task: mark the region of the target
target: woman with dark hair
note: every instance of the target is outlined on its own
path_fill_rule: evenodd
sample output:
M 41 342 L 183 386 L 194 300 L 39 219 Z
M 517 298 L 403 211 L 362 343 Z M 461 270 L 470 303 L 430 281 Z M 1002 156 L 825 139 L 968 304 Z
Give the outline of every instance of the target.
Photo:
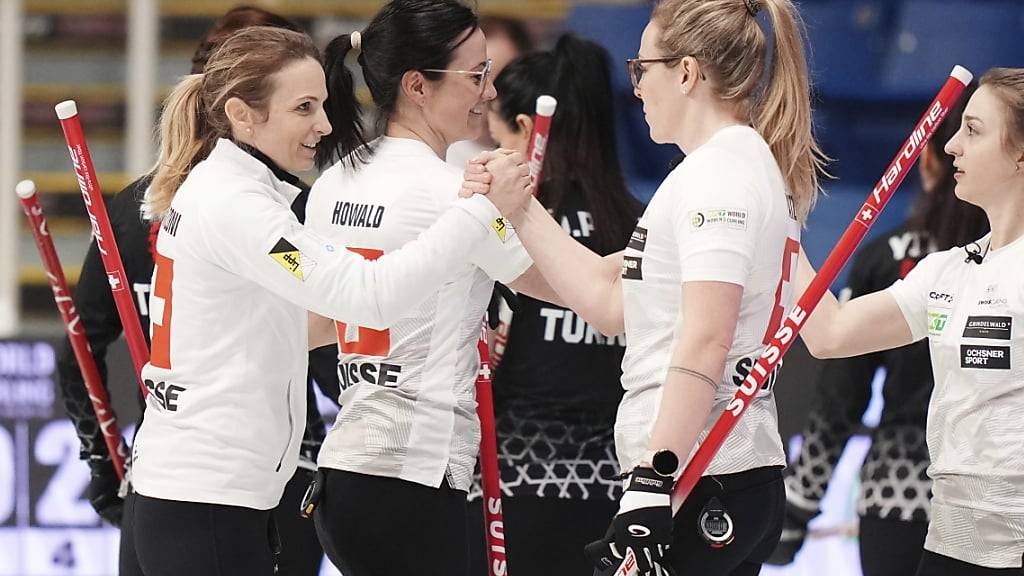
M 492 160 L 500 193 L 492 203 L 458 201 L 414 242 L 372 263 L 341 249 L 299 223 L 290 206 L 300 191 L 295 173 L 313 168 L 317 142 L 336 128 L 349 134 L 342 147 L 361 138 L 356 115 L 327 119 L 323 106 L 328 94 L 319 52 L 306 34 L 263 26 L 246 28 L 232 35 L 214 52 L 201 74 L 187 76 L 172 90 L 161 116 L 159 161 L 143 203 L 144 215 L 161 223 L 155 245 L 151 358 L 141 371 L 148 390 L 146 416 L 131 451 L 133 491 L 125 501 L 122 562 L 134 559 L 146 576 L 269 575 L 273 573 L 271 515 L 297 465 L 307 399 L 307 350 L 327 343 L 332 326 L 307 320 L 307 310 L 380 329 L 424 299 L 420 291 L 444 286 L 455 269 L 470 262 L 476 245 L 495 233 L 491 227 L 501 210 L 512 212 L 529 196 L 528 167 L 504 156 Z
M 441 288 L 420 286 L 425 303 L 379 330 L 338 322 L 341 410 L 317 460 L 324 477 L 321 499 L 315 510 L 316 526 L 327 555 L 348 576 L 411 574 L 459 576 L 467 570 L 466 499 L 479 446 L 479 423 L 476 416 L 475 381 L 479 367 L 477 345 L 483 317 L 495 281 L 553 299 L 515 234 L 503 221 L 494 222 L 495 233 L 474 246 L 469 266 L 452 263 L 452 281 Z M 358 107 L 344 60 L 353 51 L 376 106 L 379 138 L 345 155 L 335 144 L 357 137 L 341 128 L 320 141 L 320 164 L 339 158 L 314 184 L 309 200 L 309 226 L 331 241 L 371 259 L 397 250 L 435 222 L 460 193 L 461 171 L 444 163 L 449 144 L 469 137 L 481 127 L 487 102 L 495 97 L 485 39 L 472 10 L 456 0 L 392 0 L 382 8 L 363 31 L 337 37 L 328 46 L 325 61 L 329 86 L 328 117 L 350 117 Z M 504 151 L 486 155 L 490 162 L 507 156 Z
M 861 563 L 865 576 L 894 576 L 912 574 L 920 559 L 930 514 L 929 498 L 932 484 L 926 472 L 930 461 L 925 440 L 928 404 L 934 385 L 927 343 L 920 342 L 899 348 L 852 358 L 825 361 L 814 389 L 816 396 L 803 433 L 803 442 L 797 462 L 786 477 L 787 507 L 783 537 L 770 562 L 788 565 L 803 543 L 809 521 L 820 512 L 820 503 L 848 439 L 858 431 L 872 395 L 871 383 L 878 368 L 885 369 L 884 406 L 879 423 L 872 433 L 872 446 L 863 464 L 857 509 L 860 519 L 859 540 Z M 989 231 L 984 211 L 956 197 L 953 158 L 941 149 L 959 129 L 965 104 L 976 87 L 972 84 L 924 148 L 919 168 L 922 189 L 907 222 L 864 246 L 855 257 L 848 284 L 840 299 L 856 298 L 885 288 L 905 277 L 928 254 L 967 244 Z
M 603 536 L 604 523 L 615 513 L 621 484 L 615 477 L 613 426 L 622 391 L 619 381 L 625 344 L 623 336 L 605 337 L 567 308 L 519 294 L 515 312 L 503 306 L 492 362 L 497 366 L 494 383 L 495 409 L 503 488 L 508 563 L 515 574 L 591 574 L 591 569 L 581 553 L 584 545 Z M 560 105 L 552 123 L 538 199 L 577 241 L 602 256 L 623 250 L 642 208 L 626 188 L 619 162 L 613 123 L 606 121 L 613 113 L 608 53 L 597 44 L 568 34 L 559 39 L 553 50 L 529 54 L 512 62 L 494 81 L 498 94 L 491 107 L 489 126 L 500 147 L 526 152 L 537 96 L 547 93 L 556 97 Z M 483 539 L 474 540 L 474 573 L 485 573 Z M 470 522 L 480 525 L 483 511 L 477 505 L 470 510 Z
M 927 338 L 934 385 L 927 407 L 926 438 L 930 463 L 927 472 L 932 481 L 928 527 L 917 570 L 918 576 L 1021 574 L 1024 541 L 1024 461 L 1021 457 L 1021 440 L 1024 436 L 1024 363 L 1024 338 L 1019 327 L 1024 320 L 1024 161 L 1024 69 L 994 68 L 983 75 L 963 110 L 959 128 L 944 145 L 944 151 L 953 157 L 954 195 L 984 211 L 991 232 L 965 244 L 929 254 L 901 278 L 885 288 L 841 303 L 827 291 L 800 333 L 812 354 L 820 358 L 844 358 L 902 347 Z M 809 284 L 815 272 L 801 251 L 797 283 L 801 290 Z
M 515 18 L 496 16 L 482 16 L 479 21 L 480 28 L 486 36 L 488 56 L 492 61 L 492 76 L 496 77 L 513 60 L 524 54 L 531 52 L 534 48 L 534 42 L 524 22 Z M 452 144 L 447 153 L 446 161 L 462 171 L 470 160 L 482 152 L 496 149 L 496 143 L 493 139 L 488 128 L 486 114 L 484 121 L 470 139 L 459 141 Z

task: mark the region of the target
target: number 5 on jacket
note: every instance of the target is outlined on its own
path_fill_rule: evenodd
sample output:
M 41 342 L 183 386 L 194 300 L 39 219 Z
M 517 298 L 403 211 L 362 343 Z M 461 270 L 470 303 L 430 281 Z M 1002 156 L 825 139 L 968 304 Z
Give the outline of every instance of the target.
M 377 330 L 356 326 L 349 327 L 346 323 L 337 320 L 336 324 L 340 353 L 382 357 L 390 356 L 390 330 Z M 375 260 L 384 254 L 383 250 L 364 248 L 355 248 L 349 247 L 348 250 L 362 256 L 368 260 Z

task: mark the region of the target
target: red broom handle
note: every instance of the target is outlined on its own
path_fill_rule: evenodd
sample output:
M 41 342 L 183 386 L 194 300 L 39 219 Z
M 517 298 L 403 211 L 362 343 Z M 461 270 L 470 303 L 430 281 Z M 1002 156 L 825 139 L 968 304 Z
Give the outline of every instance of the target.
M 127 279 L 88 148 L 80 122 L 75 101 L 67 100 L 54 107 L 62 127 L 72 162 L 90 221 L 94 237 L 104 265 L 142 393 L 145 398 L 147 391 L 141 375 L 142 368 L 149 360 L 149 352 L 138 317 L 135 304 L 128 290 Z
M 127 449 L 119 429 L 105 389 L 72 298 L 36 191 L 35 184 L 30 180 L 24 180 L 17 185 L 16 191 L 30 224 L 34 240 L 53 292 L 54 298 L 62 319 L 78 364 L 102 434 L 119 480 L 124 478 L 124 465 Z
M 481 439 L 480 456 L 485 527 L 487 543 L 489 576 L 508 576 L 507 568 L 503 516 L 501 505 L 500 470 L 498 465 L 489 347 L 487 337 L 487 324 L 485 320 L 478 346 L 480 368 L 476 384 L 477 410 L 481 425 Z M 553 114 L 558 103 L 552 96 L 542 95 L 537 100 L 533 131 L 529 140 L 528 157 L 533 181 L 539 184 Z

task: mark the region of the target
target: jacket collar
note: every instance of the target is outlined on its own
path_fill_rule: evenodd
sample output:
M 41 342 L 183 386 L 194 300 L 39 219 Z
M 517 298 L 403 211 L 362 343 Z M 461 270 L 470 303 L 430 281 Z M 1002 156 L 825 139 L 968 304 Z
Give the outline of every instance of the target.
M 217 142 L 210 155 L 211 159 L 221 159 L 231 163 L 243 169 L 244 173 L 270 186 L 283 196 L 289 206 L 294 202 L 304 186 L 299 178 L 281 168 L 268 157 L 253 147 L 248 145 L 221 138 Z

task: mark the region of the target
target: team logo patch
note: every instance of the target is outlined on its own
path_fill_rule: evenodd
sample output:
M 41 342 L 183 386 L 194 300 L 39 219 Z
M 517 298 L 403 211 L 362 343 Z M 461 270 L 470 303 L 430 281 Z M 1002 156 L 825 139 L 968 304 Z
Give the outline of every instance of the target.
M 496 233 L 502 243 L 506 242 L 508 234 L 512 227 L 508 220 L 503 217 L 498 217 L 493 221 L 492 226 L 493 229 Z
M 301 281 L 305 281 L 316 266 L 316 262 L 285 239 L 282 237 L 271 250 L 269 254 L 278 264 L 294 276 Z
M 1012 317 L 1004 316 L 969 316 L 963 333 L 963 337 L 986 339 L 1005 340 L 1011 340 L 1012 324 Z
M 1008 370 L 1011 368 L 1010 351 L 1010 346 L 1005 346 L 960 345 L 961 359 L 961 368 L 996 369 Z
M 939 311 L 928 311 L 927 315 L 928 317 L 928 329 L 929 335 L 936 336 L 941 335 L 948 321 L 948 313 Z
M 698 211 L 691 211 L 689 215 L 691 228 L 695 230 L 700 230 L 715 227 L 722 227 L 739 230 L 745 230 L 747 226 L 747 211 L 739 209 L 707 209 Z

